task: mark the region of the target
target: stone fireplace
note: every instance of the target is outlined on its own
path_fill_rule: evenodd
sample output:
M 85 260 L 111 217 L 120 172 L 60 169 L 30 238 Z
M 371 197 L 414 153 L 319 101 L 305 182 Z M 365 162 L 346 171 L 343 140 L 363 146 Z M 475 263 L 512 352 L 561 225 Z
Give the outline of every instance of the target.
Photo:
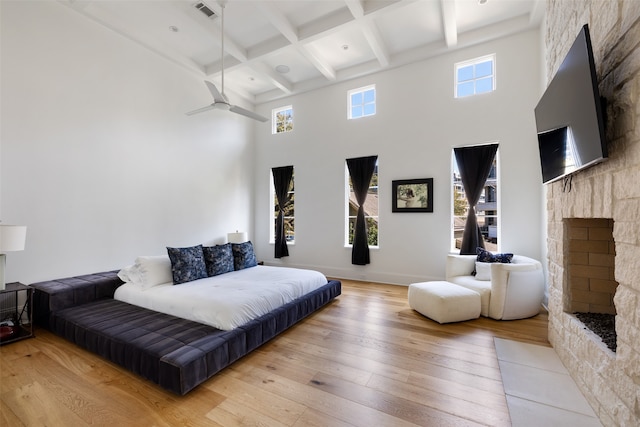
M 548 80 L 553 76 L 582 25 L 589 23 L 601 95 L 607 98 L 607 142 L 609 160 L 574 175 L 570 186 L 558 181 L 546 186 L 547 200 L 547 236 L 549 307 L 549 340 L 604 426 L 640 426 L 640 2 L 633 0 L 579 1 L 547 0 L 546 22 L 543 30 Z M 616 352 L 609 348 L 576 317 L 575 312 L 607 313 L 615 315 Z

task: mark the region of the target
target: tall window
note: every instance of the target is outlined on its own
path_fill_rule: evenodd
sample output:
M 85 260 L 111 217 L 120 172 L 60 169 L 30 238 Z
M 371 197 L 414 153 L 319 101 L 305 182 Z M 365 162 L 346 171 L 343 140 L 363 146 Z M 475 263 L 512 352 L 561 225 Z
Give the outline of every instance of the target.
M 292 177 L 288 193 L 289 199 L 283 209 L 285 234 L 286 241 L 290 244 L 295 243 L 295 231 L 294 222 L 295 214 L 294 210 L 295 200 L 295 193 L 294 189 L 295 173 Z M 272 200 L 272 207 L 273 207 L 270 220 L 271 224 L 270 243 L 275 243 L 276 227 L 276 223 L 279 212 L 280 211 L 274 185 L 273 175 L 270 172 L 270 200 Z
M 378 163 L 376 162 L 375 169 L 370 183 L 366 201 L 364 206 L 365 218 L 367 224 L 368 242 L 369 247 L 378 247 L 379 243 L 378 236 L 379 224 L 378 181 Z M 346 207 L 345 246 L 351 246 L 353 243 L 356 217 L 358 209 L 358 203 L 356 199 L 353 187 L 346 164 L 345 165 L 345 182 L 347 198 L 346 203 Z
M 490 55 L 455 64 L 455 97 L 459 98 L 489 92 L 495 90 L 496 81 L 495 80 L 495 54 Z
M 495 251 L 499 250 L 499 211 L 498 196 L 499 192 L 498 167 L 498 153 L 496 153 L 489 175 L 485 183 L 478 203 L 476 207 L 477 222 L 484 240 L 485 248 L 490 251 Z M 469 210 L 469 206 L 461 179 L 459 170 L 453 150 L 452 153 L 452 168 L 453 172 L 452 179 L 452 249 L 460 249 L 462 240 L 463 233 Z
M 376 111 L 376 100 L 375 85 L 372 85 L 348 91 L 348 119 L 353 119 L 375 115 Z
M 291 105 L 275 109 L 272 110 L 272 133 L 274 134 L 286 132 L 293 130 L 293 110 Z

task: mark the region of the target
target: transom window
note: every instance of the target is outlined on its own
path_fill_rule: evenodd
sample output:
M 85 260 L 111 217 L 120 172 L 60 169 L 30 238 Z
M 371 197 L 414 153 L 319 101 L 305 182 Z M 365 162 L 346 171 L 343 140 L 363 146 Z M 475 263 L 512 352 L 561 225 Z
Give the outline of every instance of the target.
M 348 119 L 355 119 L 367 116 L 375 115 L 376 111 L 376 100 L 375 85 L 372 85 L 348 91 L 348 102 L 349 106 L 348 111 Z
M 370 182 L 367 197 L 364 206 L 365 219 L 367 224 L 368 244 L 370 248 L 379 246 L 378 234 L 379 226 L 379 218 L 378 214 L 379 210 L 378 195 L 378 162 L 376 162 L 375 169 Z M 345 246 L 350 246 L 353 244 L 356 218 L 358 209 L 358 204 L 349 173 L 347 165 L 345 163 L 345 178 L 347 198 L 346 203 L 346 209 Z
M 459 98 L 489 92 L 495 90 L 495 54 L 494 54 L 455 64 L 455 97 Z
M 293 129 L 293 109 L 291 105 L 275 109 L 272 110 L 272 134 L 274 134 L 292 131 Z

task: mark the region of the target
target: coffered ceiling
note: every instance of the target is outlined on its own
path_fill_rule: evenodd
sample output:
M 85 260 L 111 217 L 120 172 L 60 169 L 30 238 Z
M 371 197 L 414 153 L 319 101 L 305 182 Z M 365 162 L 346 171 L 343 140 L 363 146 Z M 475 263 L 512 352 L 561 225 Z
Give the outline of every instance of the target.
M 227 0 L 224 7 L 224 62 L 221 56 L 221 3 L 216 0 L 58 0 L 72 9 L 205 79 L 219 85 L 223 61 L 225 69 L 225 87 L 250 102 L 257 104 L 410 63 L 539 26 L 544 14 L 544 0 Z

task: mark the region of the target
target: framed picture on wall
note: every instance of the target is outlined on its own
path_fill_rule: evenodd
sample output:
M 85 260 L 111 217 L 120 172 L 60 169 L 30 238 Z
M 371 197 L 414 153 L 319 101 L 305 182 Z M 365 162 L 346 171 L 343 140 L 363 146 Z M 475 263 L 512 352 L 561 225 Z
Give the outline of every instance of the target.
M 400 180 L 392 180 L 392 212 L 433 212 L 433 178 L 426 178 L 422 179 Z

